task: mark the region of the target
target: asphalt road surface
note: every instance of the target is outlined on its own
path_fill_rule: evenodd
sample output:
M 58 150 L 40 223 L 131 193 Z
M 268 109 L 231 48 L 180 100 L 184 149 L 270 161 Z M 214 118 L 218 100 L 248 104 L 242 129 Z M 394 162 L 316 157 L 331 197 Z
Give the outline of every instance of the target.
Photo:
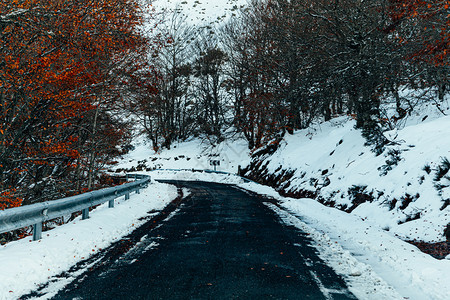
M 306 234 L 291 226 L 285 225 L 264 203 L 272 200 L 239 189 L 233 186 L 200 182 L 171 182 L 190 191 L 190 195 L 172 205 L 127 237 L 95 257 L 59 277 L 74 279 L 52 299 L 356 299 L 348 290 L 343 280 L 317 256 L 316 250 L 310 245 L 311 241 Z M 46 294 L 44 288 L 27 297 Z M 81 275 L 76 271 L 85 268 Z

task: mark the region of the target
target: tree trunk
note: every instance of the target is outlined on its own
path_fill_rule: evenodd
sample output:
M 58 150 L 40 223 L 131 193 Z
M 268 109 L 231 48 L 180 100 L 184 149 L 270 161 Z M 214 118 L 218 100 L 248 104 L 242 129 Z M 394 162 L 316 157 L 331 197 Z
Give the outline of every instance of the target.
M 439 69 L 438 74 L 438 98 L 441 103 L 442 101 L 443 103 L 446 92 L 447 76 L 446 72 L 441 69 Z
M 96 157 L 96 150 L 97 146 L 96 142 L 94 142 L 96 139 L 97 123 L 100 107 L 100 103 L 96 108 L 93 122 L 93 126 L 92 130 L 91 135 L 92 146 L 90 150 L 88 165 L 88 184 L 87 186 L 88 190 L 91 190 L 93 186 L 93 182 Z

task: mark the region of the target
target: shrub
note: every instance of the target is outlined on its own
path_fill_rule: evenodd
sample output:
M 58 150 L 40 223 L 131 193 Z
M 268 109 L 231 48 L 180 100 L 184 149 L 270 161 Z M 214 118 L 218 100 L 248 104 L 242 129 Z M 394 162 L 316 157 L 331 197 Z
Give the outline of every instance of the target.
M 401 161 L 402 157 L 400 156 L 401 152 L 400 150 L 396 149 L 390 149 L 386 155 L 387 159 L 385 162 L 386 164 L 378 168 L 379 171 L 381 176 L 384 176 L 396 166 L 398 165 L 399 161 Z

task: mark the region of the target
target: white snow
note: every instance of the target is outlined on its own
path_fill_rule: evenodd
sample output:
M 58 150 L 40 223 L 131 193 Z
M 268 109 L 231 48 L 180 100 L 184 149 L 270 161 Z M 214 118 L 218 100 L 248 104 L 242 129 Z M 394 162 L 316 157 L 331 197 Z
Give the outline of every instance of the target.
M 444 240 L 443 233 L 444 228 L 450 221 L 450 207 L 440 210 L 450 189 L 447 185 L 440 194 L 433 180 L 438 166 L 444 157 L 450 158 L 450 116 L 444 116 L 437 119 L 414 125 L 407 126 L 403 129 L 387 132 L 398 144 L 387 148 L 400 151 L 400 160 L 383 176 L 381 169 L 390 158 L 386 150 L 384 154 L 377 156 L 366 147 L 360 131 L 354 129 L 354 122 L 345 116 L 286 137 L 283 144 L 277 152 L 266 159 L 269 171 L 275 175 L 278 168 L 295 170 L 295 178 L 288 189 L 293 190 L 301 189 L 314 191 L 319 186 L 321 196 L 325 199 L 335 201 L 337 206 L 352 206 L 349 190 L 352 186 L 365 186 L 365 193 L 373 194 L 375 201 L 361 205 L 354 210 L 353 214 L 377 223 L 383 228 L 395 233 L 404 239 L 436 242 Z M 400 209 L 403 199 L 408 195 L 415 198 L 406 209 Z M 420 219 L 406 222 L 408 217 L 412 217 L 420 212 Z M 430 175 L 423 170 L 427 164 L 431 169 Z M 397 201 L 390 211 L 391 201 Z M 330 182 L 326 186 L 323 182 Z
M 126 155 L 120 163 L 113 168 L 118 169 L 126 169 L 138 166 L 140 161 L 146 168 L 153 169 L 195 169 L 204 170 L 213 168 L 210 164 L 210 160 L 219 160 L 221 165 L 217 167 L 217 170 L 230 172 L 231 173 L 236 173 L 240 164 L 242 166 L 250 163 L 249 150 L 244 140 L 229 141 L 225 141 L 216 145 L 212 146 L 210 142 L 196 139 L 187 142 L 175 143 L 170 150 L 166 150 L 160 153 L 156 153 L 151 149 L 151 145 L 141 137 L 136 143 L 136 147 L 133 151 Z
M 295 178 L 290 185 L 290 189 L 319 190 L 322 197 L 336 202 L 336 206 L 351 206 L 352 202 L 348 191 L 351 186 L 365 186 L 364 192 L 373 194 L 375 201 L 361 204 L 350 214 L 334 208 L 326 207 L 311 199 L 282 198 L 274 189 L 253 183 L 246 183 L 239 177 L 233 175 L 192 172 L 191 169 L 211 169 L 210 160 L 221 160 L 217 170 L 236 173 L 239 166 L 245 167 L 250 161 L 250 153 L 243 140 L 226 141 L 214 147 L 198 139 L 176 144 L 170 149 L 156 154 L 143 139 L 137 141 L 137 147 L 114 168 L 123 169 L 141 166 L 141 172 L 158 179 L 198 180 L 234 184 L 241 188 L 268 195 L 279 200 L 283 209 L 269 205 L 280 217 L 282 221 L 302 229 L 309 234 L 322 258 L 344 277 L 353 293 L 360 299 L 450 299 L 450 258 L 437 260 L 421 252 L 414 246 L 403 241 L 414 239 L 431 242 L 444 241 L 443 228 L 450 221 L 450 208 L 440 209 L 450 194 L 449 180 L 443 177 L 439 183 L 445 186 L 438 192 L 434 178 L 443 158 L 450 158 L 450 117 L 436 112 L 430 104 L 398 124 L 397 128 L 386 133 L 387 138 L 397 143 L 387 148 L 400 152 L 400 160 L 383 174 L 383 167 L 390 158 L 388 151 L 377 157 L 364 145 L 365 141 L 354 127 L 354 121 L 346 117 L 337 118 L 285 137 L 279 150 L 264 159 L 270 172 L 277 173 L 280 167 L 294 171 Z M 84 258 L 124 236 L 141 223 L 137 219 L 153 209 L 160 209 L 177 195 L 175 188 L 153 182 L 148 189 L 140 195 L 133 195 L 130 201 L 119 203 L 113 210 L 103 206 L 96 209 L 89 220 L 74 222 L 44 233 L 44 239 L 36 243 L 28 238 L 0 247 L 0 299 L 15 299 Z M 406 193 L 414 198 L 406 208 L 401 208 Z M 413 221 L 404 221 L 420 212 L 420 218 Z M 186 169 L 183 171 L 163 170 L 145 171 L 149 169 Z M 431 173 L 424 171 L 428 165 Z
M 247 0 L 228 0 L 218 1 L 196 0 L 155 0 L 153 4 L 154 8 L 158 11 L 172 11 L 178 8 L 182 14 L 188 16 L 187 21 L 195 24 L 204 23 L 216 23 L 224 21 L 232 14 L 237 12 L 237 9 L 242 8 L 247 4 Z
M 153 182 L 148 188 L 141 190 L 141 194 L 132 194 L 130 200 L 124 201 L 124 197 L 117 199 L 113 209 L 108 208 L 108 202 L 91 211 L 89 219 L 83 220 L 79 217 L 72 222 L 43 233 L 43 239 L 32 243 L 31 237 L 26 238 L 0 246 L 0 299 L 15 299 L 37 288 L 39 284 L 45 284 L 51 277 L 68 270 L 79 261 L 87 258 L 125 236 L 144 223 L 140 218 L 148 215 L 148 212 L 162 209 L 178 195 L 175 186 Z M 55 288 L 61 288 L 70 281 L 61 281 L 61 286 Z
M 403 240 L 417 240 L 429 242 L 444 242 L 443 229 L 450 221 L 450 207 L 440 210 L 450 194 L 449 179 L 444 178 L 439 182 L 445 186 L 440 192 L 436 188 L 434 178 L 443 158 L 450 158 L 450 117 L 439 112 L 430 104 L 426 104 L 406 118 L 397 123 L 395 129 L 385 134 L 394 143 L 381 155 L 377 156 L 366 146 L 359 130 L 354 129 L 355 122 L 347 117 L 341 117 L 286 136 L 275 154 L 263 157 L 270 173 L 277 174 L 279 168 L 295 171 L 290 189 L 318 190 L 323 198 L 336 201 L 336 206 L 352 206 L 352 201 L 348 191 L 353 186 L 363 186 L 365 193 L 373 193 L 374 201 L 361 204 L 350 214 L 334 208 L 327 207 L 311 199 L 294 199 L 281 197 L 274 189 L 252 183 L 245 183 L 238 176 L 184 171 L 180 172 L 162 170 L 150 172 L 155 178 L 210 181 L 235 184 L 242 188 L 269 195 L 281 201 L 283 210 L 271 206 L 284 222 L 296 226 L 309 233 L 323 259 L 347 280 L 353 293 L 360 299 L 450 299 L 450 256 L 443 260 L 436 260 Z M 176 148 L 157 154 L 144 147 L 135 149 L 142 159 L 147 159 L 146 167 L 166 169 L 211 169 L 209 161 L 213 156 L 225 162 L 217 170 L 235 173 L 238 165 L 245 166 L 250 162 L 249 153 L 243 141 L 228 142 L 216 147 L 216 156 L 210 155 L 213 148 L 195 139 L 185 143 L 176 144 Z M 388 150 L 396 150 L 400 153 L 398 162 L 383 174 L 383 169 L 390 157 Z M 408 193 L 413 199 L 406 208 L 401 208 Z M 136 166 L 136 161 L 130 159 L 121 166 Z M 420 212 L 420 218 L 413 221 L 406 220 Z M 440 107 L 448 112 L 448 102 Z M 178 156 L 191 157 L 189 161 Z M 425 171 L 427 165 L 431 173 Z
M 352 214 L 349 214 L 334 208 L 327 207 L 312 199 L 297 199 L 282 197 L 272 188 L 254 183 L 246 183 L 239 177 L 234 175 L 214 174 L 184 171 L 156 171 L 148 173 L 157 179 L 195 180 L 234 184 L 241 188 L 271 197 L 279 200 L 283 210 L 271 204 L 266 204 L 278 214 L 283 222 L 294 226 L 308 233 L 323 260 L 345 279 L 351 291 L 360 299 L 374 300 L 389 299 L 433 300 L 450 299 L 450 287 L 448 283 L 450 276 L 450 259 L 442 260 L 437 260 L 422 252 L 414 246 L 401 240 L 393 234 L 382 229 L 379 224 Z

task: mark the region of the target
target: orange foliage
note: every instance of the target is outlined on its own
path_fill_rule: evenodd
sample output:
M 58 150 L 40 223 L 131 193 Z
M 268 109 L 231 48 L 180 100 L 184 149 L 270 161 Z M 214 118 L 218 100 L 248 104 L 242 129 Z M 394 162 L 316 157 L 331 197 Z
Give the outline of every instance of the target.
M 120 101 L 115 92 L 120 84 L 113 76 L 116 69 L 133 53 L 138 53 L 145 50 L 146 40 L 138 34 L 137 28 L 142 22 L 140 12 L 139 1 L 129 0 L 26 0 L 22 1 L 1 1 L 0 6 L 0 173 L 9 173 L 9 183 L 0 182 L 0 190 L 5 190 L 7 186 L 14 186 L 22 173 L 43 165 L 52 166 L 61 161 L 68 167 L 74 167 L 83 160 L 82 143 L 89 141 L 86 137 L 90 124 L 86 119 L 92 118 L 100 102 L 109 99 Z M 109 128 L 115 137 L 109 139 L 113 144 L 120 140 L 121 131 L 114 128 Z M 21 204 L 14 197 L 4 203 Z M 13 172 L 19 165 L 22 172 Z M 5 200 L 10 194 L 1 195 Z
M 415 21 L 416 26 L 421 26 L 419 34 L 415 37 L 417 42 L 421 45 L 419 49 L 412 54 L 410 58 L 414 60 L 423 60 L 438 66 L 441 65 L 449 65 L 448 59 L 450 46 L 450 0 L 435 0 L 431 1 L 417 0 L 390 0 L 393 6 L 391 10 L 391 19 L 396 23 L 400 22 L 405 19 Z M 414 42 L 403 37 L 398 37 L 401 44 Z
M 23 199 L 20 198 L 13 195 L 16 191 L 15 189 L 11 189 L 6 191 L 0 192 L 0 210 L 3 210 L 9 208 L 16 207 L 20 206 L 23 200 Z

